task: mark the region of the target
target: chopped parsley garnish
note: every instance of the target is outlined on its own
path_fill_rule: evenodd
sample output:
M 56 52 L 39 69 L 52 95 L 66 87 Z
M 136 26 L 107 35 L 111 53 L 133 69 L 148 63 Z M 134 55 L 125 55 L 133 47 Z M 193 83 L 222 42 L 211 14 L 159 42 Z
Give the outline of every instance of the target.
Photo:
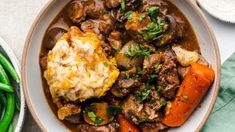
M 157 87 L 157 91 L 160 92 L 162 90 L 162 86 L 158 85 Z
M 139 33 L 142 34 L 145 40 L 151 40 L 155 38 L 156 39 L 158 39 L 159 36 L 161 36 L 162 32 L 163 34 L 165 22 L 160 18 L 157 18 L 157 22 L 152 22 L 147 25 L 144 30 Z
M 94 122 L 96 126 L 100 124 L 103 120 L 102 118 L 96 116 L 94 112 L 93 111 L 89 111 L 88 113 L 87 111 L 87 114 L 90 119 L 90 120 Z
M 149 118 L 147 117 L 149 116 L 145 115 L 141 118 L 141 122 L 142 120 L 143 122 L 147 120 Z
M 106 62 L 104 62 L 104 65 L 107 67 L 110 65 Z
M 154 79 L 158 77 L 158 76 L 154 71 L 151 75 L 150 73 L 150 79 Z
M 127 72 L 125 72 L 125 74 L 126 78 L 130 78 L 130 74 Z
M 142 71 L 141 67 L 137 67 L 137 74 L 142 75 Z
M 151 87 L 149 83 L 146 83 L 146 87 L 145 92 L 142 92 L 138 94 L 139 99 L 142 101 L 143 101 L 147 98 L 151 91 Z
M 162 101 L 159 103 L 163 106 L 164 106 L 168 103 L 166 101 Z
M 125 0 L 121 0 L 121 9 L 124 10 L 125 10 L 126 7 Z
M 159 66 L 159 62 L 157 62 L 154 64 L 154 68 L 158 68 Z
M 129 11 L 124 14 L 125 18 L 127 18 L 128 21 L 132 21 L 133 19 L 133 11 Z
M 154 104 L 156 102 L 156 98 L 155 100 L 154 98 L 149 101 L 150 104 Z
M 160 11 L 160 8 L 155 6 L 153 7 L 149 7 L 151 8 L 147 9 L 146 13 L 153 19 L 157 16 Z
M 111 47 L 117 52 L 121 51 L 120 50 L 116 45 L 112 44 Z
M 133 45 L 129 47 L 127 51 L 125 53 L 126 56 L 131 57 L 139 57 L 144 56 L 149 57 L 152 51 L 144 46 L 145 45 L 139 44 L 138 44 L 134 46 Z
M 118 114 L 123 108 L 124 107 L 118 106 L 108 106 L 108 111 L 111 116 L 114 116 Z
M 137 71 L 137 73 L 134 77 L 135 80 L 141 77 L 142 73 L 142 71 L 141 67 L 136 67 Z
M 138 17 L 138 21 L 141 22 L 142 22 L 145 17 L 146 16 L 142 15 Z

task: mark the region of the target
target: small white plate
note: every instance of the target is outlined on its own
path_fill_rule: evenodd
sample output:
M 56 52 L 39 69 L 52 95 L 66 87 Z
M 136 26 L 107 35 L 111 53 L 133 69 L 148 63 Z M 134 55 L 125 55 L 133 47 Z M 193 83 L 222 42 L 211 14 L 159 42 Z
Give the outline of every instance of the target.
M 217 18 L 223 21 L 231 23 L 235 23 L 235 0 L 197 0 L 198 5 L 208 12 L 208 13 Z
M 16 112 L 14 116 L 13 122 L 14 126 L 14 132 L 20 132 L 23 126 L 25 113 L 26 107 L 25 100 L 22 87 L 22 83 L 18 84 L 15 82 L 11 82 L 14 84 L 12 84 L 16 90 L 16 91 L 21 102 L 20 104 L 21 104 L 20 112 Z M 6 56 L 11 62 L 16 71 L 20 78 L 21 80 L 20 67 L 19 63 L 13 51 L 12 50 L 4 40 L 0 37 L 0 52 Z

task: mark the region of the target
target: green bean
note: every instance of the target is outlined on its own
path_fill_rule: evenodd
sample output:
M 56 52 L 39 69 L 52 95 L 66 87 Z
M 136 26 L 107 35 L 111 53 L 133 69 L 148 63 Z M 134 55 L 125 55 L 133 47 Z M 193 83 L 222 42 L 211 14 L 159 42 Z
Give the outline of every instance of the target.
M 0 92 L 0 101 L 2 105 L 2 110 L 0 114 L 0 120 L 2 118 L 5 111 L 5 107 L 7 102 L 5 95 L 1 90 Z
M 6 131 L 12 120 L 14 116 L 15 106 L 15 101 L 14 94 L 8 93 L 7 94 L 7 101 L 6 110 L 4 115 L 0 123 L 0 130 L 4 132 Z
M 1 64 L 0 65 L 0 81 L 5 84 L 10 85 L 10 81 L 6 73 Z
M 12 93 L 13 91 L 14 93 L 14 90 L 12 86 L 6 84 L 0 83 L 0 90 L 1 90 Z
M 13 122 L 11 122 L 8 129 L 8 132 L 13 132 L 14 130 Z
M 17 73 L 14 68 L 10 62 L 11 61 L 7 61 L 9 60 L 1 53 L 0 54 L 0 62 L 6 71 L 8 71 L 8 72 L 17 83 L 21 82 L 20 81 L 20 79 Z

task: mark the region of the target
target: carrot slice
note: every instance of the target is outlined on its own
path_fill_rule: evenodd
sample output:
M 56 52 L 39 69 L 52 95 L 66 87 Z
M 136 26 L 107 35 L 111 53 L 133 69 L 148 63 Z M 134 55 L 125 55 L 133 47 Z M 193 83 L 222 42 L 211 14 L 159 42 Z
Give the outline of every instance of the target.
M 117 117 L 117 119 L 120 125 L 120 132 L 140 132 L 138 128 L 136 126 L 132 124 L 127 120 L 125 118 L 123 115 L 119 114 Z
M 171 127 L 175 127 L 180 126 L 187 120 L 194 110 L 197 107 L 201 100 L 208 90 L 210 86 L 214 80 L 214 73 L 213 69 L 201 64 L 192 64 L 181 85 L 173 102 L 168 102 L 165 111 L 165 116 L 162 122 L 166 125 Z

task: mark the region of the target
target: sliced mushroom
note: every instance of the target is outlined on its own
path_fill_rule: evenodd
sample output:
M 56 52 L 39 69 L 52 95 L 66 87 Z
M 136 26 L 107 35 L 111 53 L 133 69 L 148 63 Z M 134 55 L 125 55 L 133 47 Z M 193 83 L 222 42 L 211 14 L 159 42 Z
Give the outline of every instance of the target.
M 108 109 L 108 103 L 104 102 L 99 102 L 101 103 L 93 103 L 87 107 L 85 109 L 83 112 L 83 117 L 86 123 L 91 124 L 89 125 L 94 125 L 99 126 L 107 124 L 113 120 L 115 118 L 109 114 Z

